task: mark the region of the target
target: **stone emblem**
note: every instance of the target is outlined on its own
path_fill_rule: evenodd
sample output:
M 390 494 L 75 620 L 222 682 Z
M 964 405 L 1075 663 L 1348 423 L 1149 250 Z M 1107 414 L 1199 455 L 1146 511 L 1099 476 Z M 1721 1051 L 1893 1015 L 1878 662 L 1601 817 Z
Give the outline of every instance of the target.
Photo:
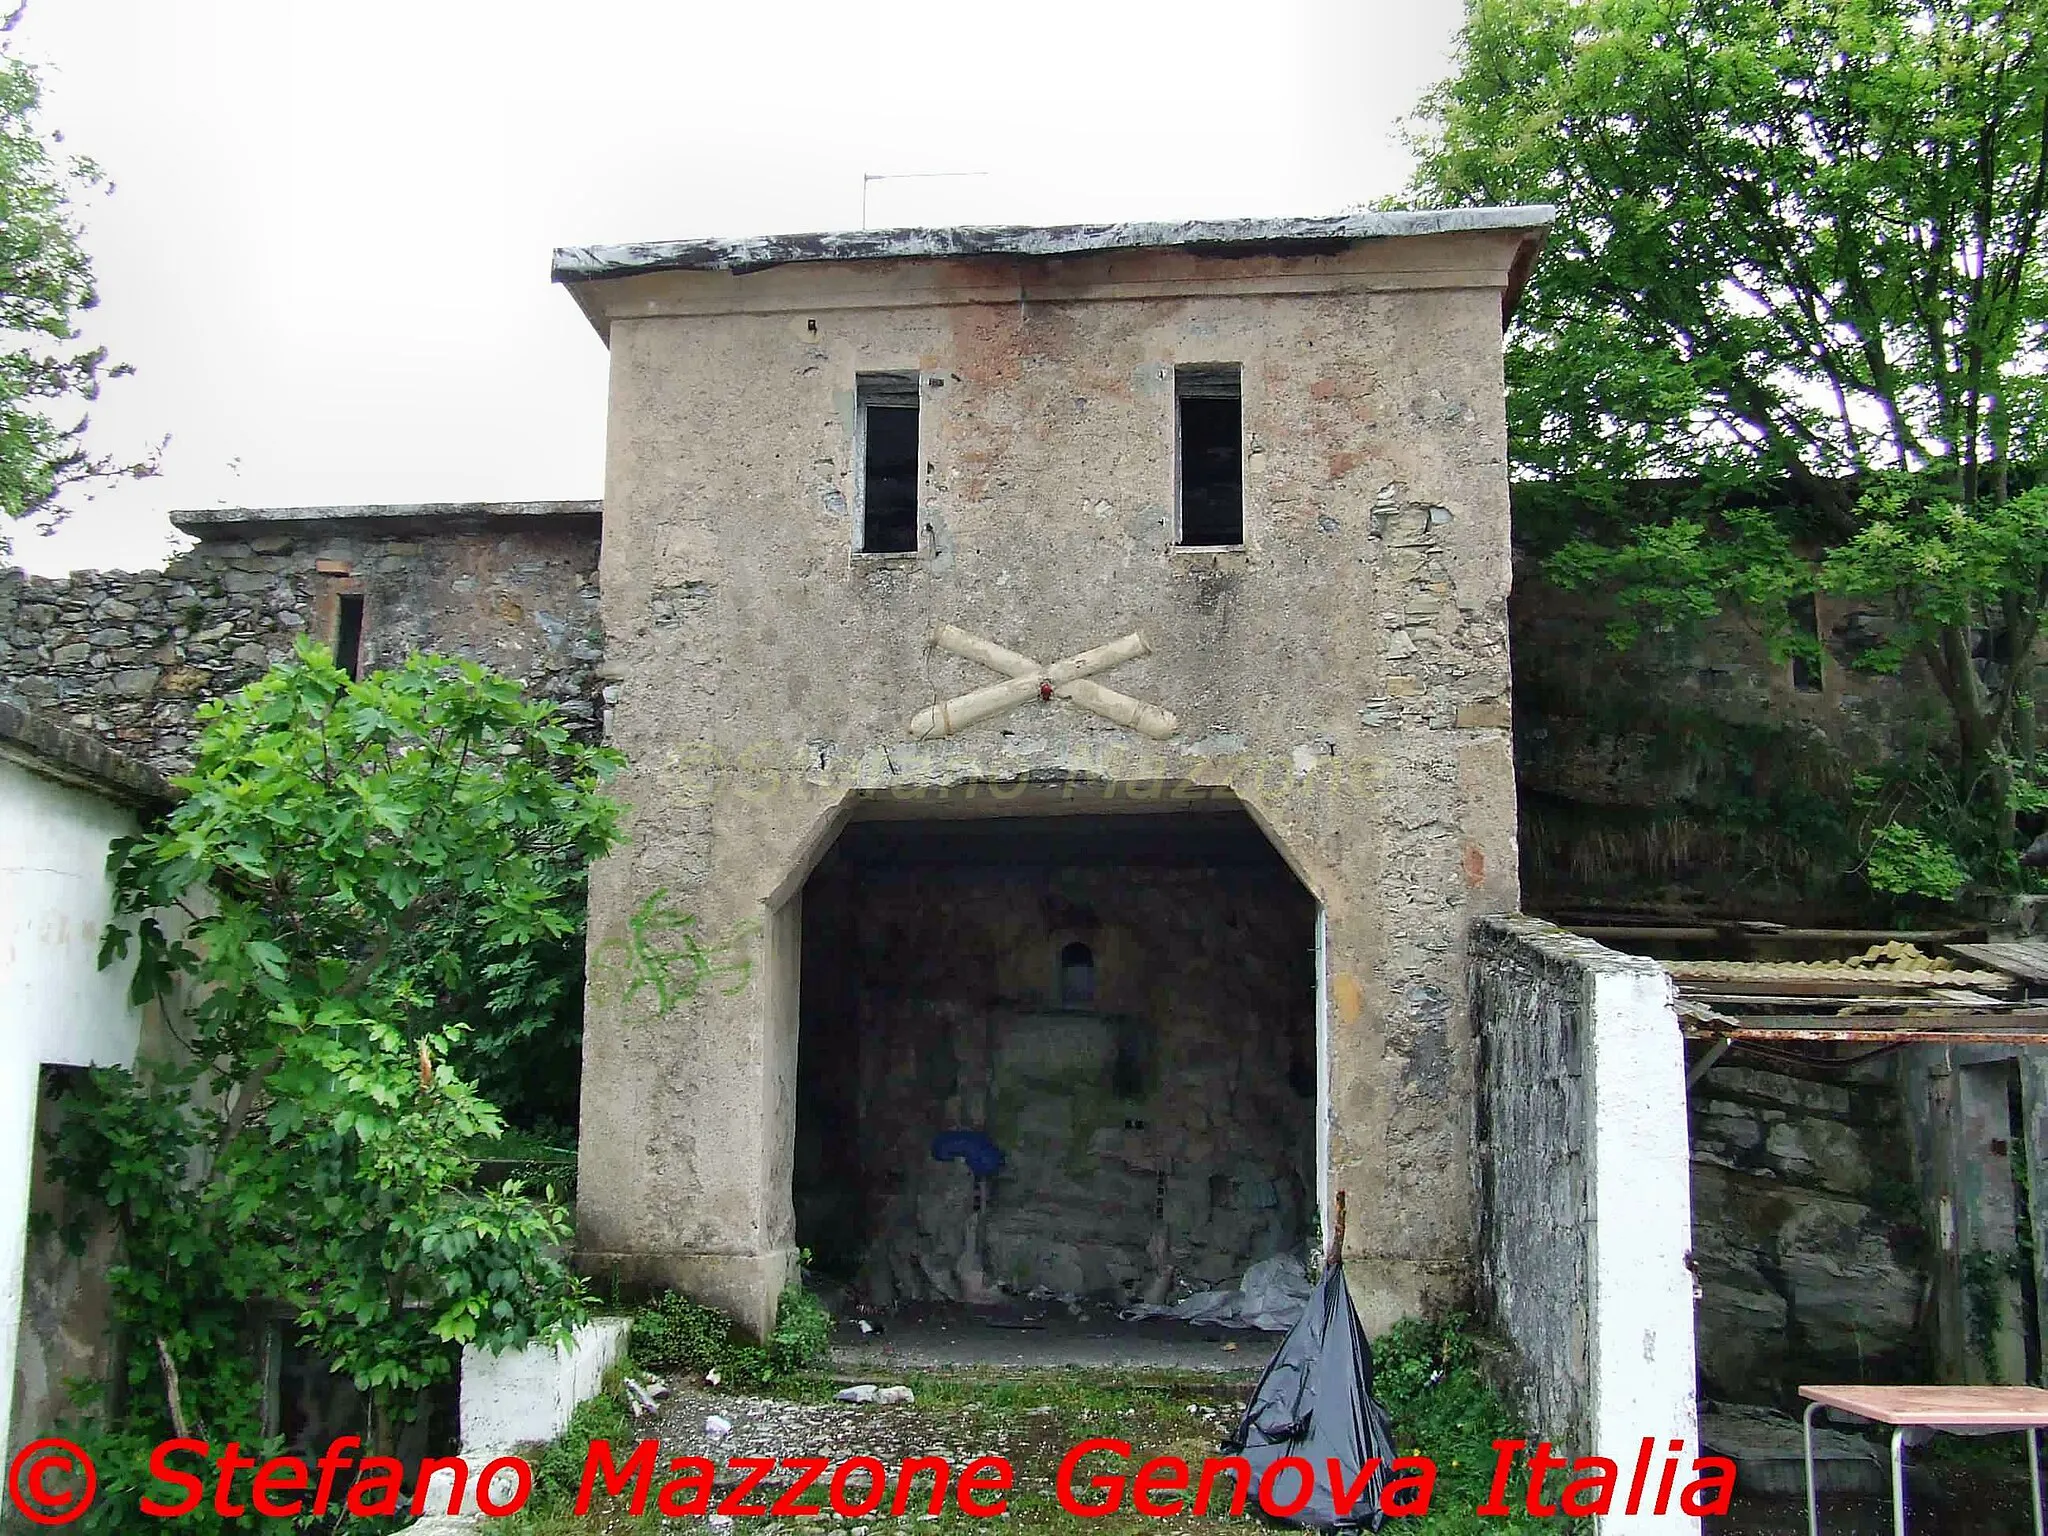
M 949 624 L 937 628 L 929 642 L 934 648 L 977 663 L 1003 675 L 1005 680 L 925 708 L 911 719 L 908 733 L 916 741 L 952 736 L 974 724 L 1001 715 L 1035 698 L 1048 703 L 1056 698 L 1158 741 L 1171 737 L 1178 729 L 1177 717 L 1162 707 L 1129 697 L 1090 680 L 1093 675 L 1151 654 L 1151 647 L 1140 631 L 1046 665 Z

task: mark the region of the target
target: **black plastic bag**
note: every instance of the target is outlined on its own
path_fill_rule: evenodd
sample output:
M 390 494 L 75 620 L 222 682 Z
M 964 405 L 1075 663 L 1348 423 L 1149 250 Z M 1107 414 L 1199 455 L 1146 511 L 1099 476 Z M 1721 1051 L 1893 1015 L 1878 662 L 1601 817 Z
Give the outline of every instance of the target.
M 1313 1472 L 1312 1494 L 1302 1509 L 1280 1517 L 1289 1524 L 1325 1530 L 1379 1530 L 1383 1517 L 1379 1501 L 1395 1456 L 1389 1417 L 1372 1395 L 1373 1359 L 1335 1256 L 1341 1241 L 1341 1204 L 1338 1229 L 1319 1283 L 1257 1383 L 1240 1424 L 1222 1448 L 1247 1460 L 1256 1489 L 1269 1467 L 1284 1457 L 1301 1457 Z M 1272 1503 L 1292 1505 L 1300 1491 L 1299 1468 L 1276 1476 Z M 1350 1493 L 1369 1460 L 1377 1466 L 1345 1514 L 1338 1514 L 1333 1477 Z

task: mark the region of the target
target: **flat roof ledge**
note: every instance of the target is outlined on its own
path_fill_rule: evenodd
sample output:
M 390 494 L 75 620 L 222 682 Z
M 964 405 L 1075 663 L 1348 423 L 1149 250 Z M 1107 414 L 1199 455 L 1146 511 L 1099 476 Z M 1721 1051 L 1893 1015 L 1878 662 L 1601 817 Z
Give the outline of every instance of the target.
M 1555 209 L 1546 205 L 1360 212 L 1333 216 L 1045 226 L 968 226 L 857 231 L 564 247 L 553 252 L 552 279 L 567 284 L 664 271 L 718 271 L 740 274 L 791 263 L 996 257 L 1055 257 L 1123 249 L 1176 249 L 1230 256 L 1330 247 L 1365 240 L 1476 232 L 1520 232 L 1538 238 L 1554 220 Z
M 174 804 L 179 795 L 161 775 L 92 734 L 43 714 L 18 696 L 0 690 L 0 759 L 15 760 L 44 777 L 83 788 L 141 811 L 153 813 Z
M 485 502 L 189 509 L 171 512 L 170 520 L 177 528 L 204 541 L 230 540 L 266 532 L 311 530 L 317 528 L 350 528 L 392 534 L 403 528 L 454 531 L 493 523 L 600 522 L 602 500 L 572 501 Z

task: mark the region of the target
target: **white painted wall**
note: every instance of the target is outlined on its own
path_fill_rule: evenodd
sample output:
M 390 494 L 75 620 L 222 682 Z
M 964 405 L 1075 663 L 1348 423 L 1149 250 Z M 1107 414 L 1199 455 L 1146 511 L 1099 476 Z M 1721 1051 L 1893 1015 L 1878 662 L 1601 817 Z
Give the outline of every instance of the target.
M 460 1393 L 460 1439 L 463 1455 L 479 1467 L 483 1456 L 530 1444 L 551 1441 L 563 1433 L 576 1406 L 600 1392 L 605 1373 L 624 1357 L 630 1326 L 629 1318 L 595 1318 L 576 1329 L 569 1343 L 558 1346 L 534 1345 L 495 1354 L 472 1345 L 463 1350 Z
M 38 775 L 11 758 L 0 756 L 0 1385 L 0 1445 L 10 1445 L 39 1071 L 45 1065 L 132 1065 L 141 1027 L 141 1013 L 126 1004 L 128 966 L 101 972 L 96 963 L 101 934 L 111 914 L 111 890 L 104 868 L 111 839 L 137 830 L 135 813 L 93 792 Z
M 1668 1453 L 1680 1462 L 1673 1503 L 1698 1454 L 1689 1146 L 1684 1044 L 1668 974 L 1654 960 L 1617 953 L 1539 920 L 1518 916 L 1486 919 L 1474 932 L 1474 998 L 1489 1135 L 1482 1147 L 1482 1268 L 1494 1319 L 1517 1348 L 1528 1434 L 1551 1440 L 1561 1455 L 1609 1457 L 1622 1469 L 1622 1504 L 1644 1439 L 1652 1440 L 1651 1503 Z M 1612 1513 L 1597 1522 L 1602 1534 L 1699 1531 L 1699 1519 L 1674 1512 L 1665 1515 Z
M 1682 1441 L 1680 1486 L 1690 1479 L 1691 1460 L 1698 1455 L 1693 1276 L 1684 1261 L 1691 1247 L 1690 1158 L 1684 1047 L 1667 974 L 1652 962 L 1635 961 L 1626 968 L 1595 968 L 1588 978 L 1590 1026 L 1586 1040 L 1591 1171 L 1590 1290 L 1591 1415 L 1594 1453 L 1613 1459 L 1623 1468 L 1624 1486 L 1644 1436 L 1657 1436 L 1654 1465 L 1660 1467 L 1671 1440 Z M 1663 1516 L 1614 1514 L 1598 1520 L 1601 1533 L 1699 1531 L 1699 1519 L 1674 1513 Z

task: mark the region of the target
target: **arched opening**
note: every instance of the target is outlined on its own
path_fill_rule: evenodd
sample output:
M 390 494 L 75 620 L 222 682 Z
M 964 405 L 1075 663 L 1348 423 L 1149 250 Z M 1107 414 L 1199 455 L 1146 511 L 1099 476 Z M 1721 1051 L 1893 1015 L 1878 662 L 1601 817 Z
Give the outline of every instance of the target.
M 1058 989 L 1060 1006 L 1068 1008 L 1085 1008 L 1093 1005 L 1096 993 L 1094 955 L 1089 945 L 1075 940 L 1063 946 L 1060 952 Z
M 1255 1261 L 1306 1247 L 1319 1199 L 1316 901 L 1234 799 L 1172 809 L 1126 802 L 1115 810 L 984 796 L 967 804 L 859 801 L 802 886 L 794 1203 L 798 1242 L 821 1270 L 876 1305 L 1048 1293 L 1169 1302 L 1195 1289 L 1235 1287 Z

